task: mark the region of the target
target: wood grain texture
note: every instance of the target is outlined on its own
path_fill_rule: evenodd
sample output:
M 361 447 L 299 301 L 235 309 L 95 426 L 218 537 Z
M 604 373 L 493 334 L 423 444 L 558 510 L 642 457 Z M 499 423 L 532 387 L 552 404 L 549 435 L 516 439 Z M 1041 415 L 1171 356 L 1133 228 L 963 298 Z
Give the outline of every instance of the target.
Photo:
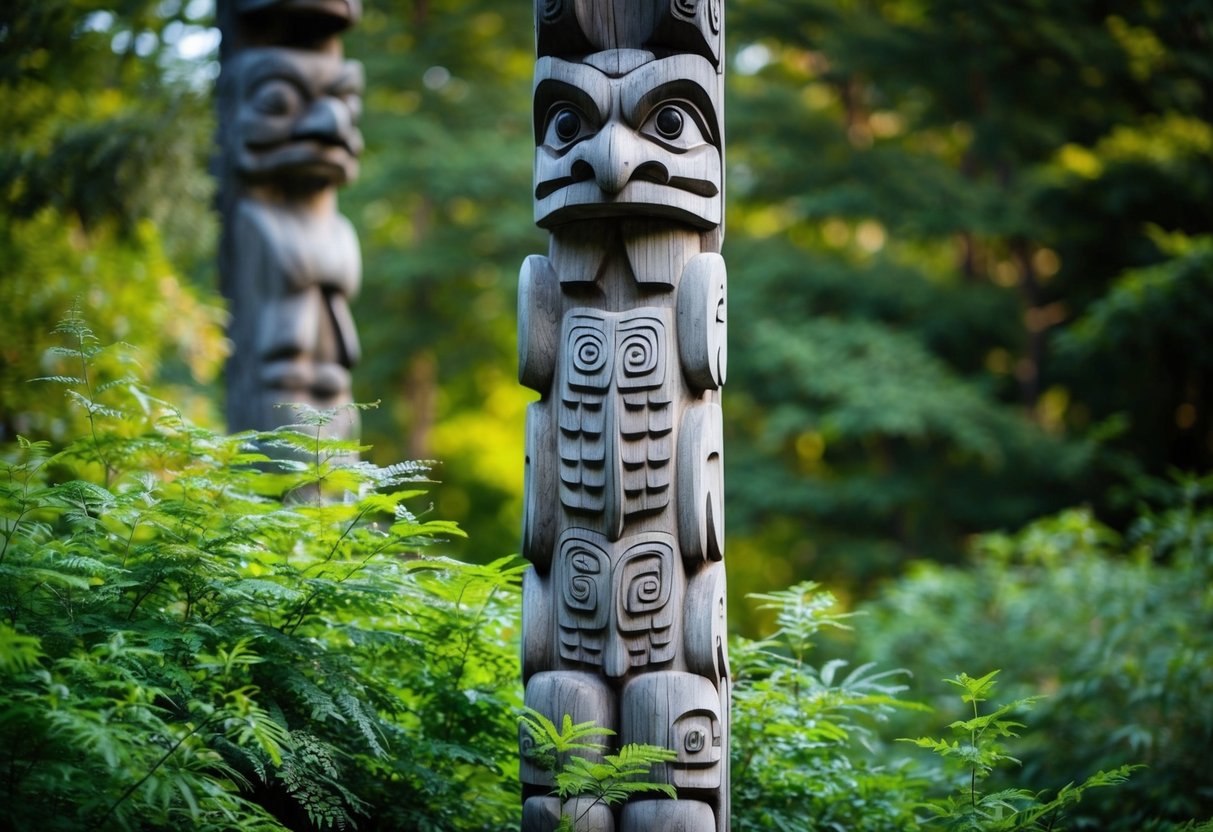
M 557 499 L 559 473 L 551 463 L 554 453 L 555 437 L 551 426 L 550 407 L 540 402 L 528 405 L 526 416 L 526 437 L 525 444 L 522 554 L 544 573 L 549 569 L 560 516 L 554 505 Z
M 677 756 L 673 761 L 654 766 L 650 776 L 656 782 L 669 783 L 682 791 L 716 792 L 723 781 L 724 745 L 719 693 L 712 681 L 694 673 L 663 671 L 640 675 L 628 682 L 622 693 L 620 743 L 640 743 L 670 748 Z
M 549 391 L 556 364 L 560 322 L 559 318 L 560 308 L 559 287 L 555 272 L 548 258 L 540 255 L 533 255 L 524 260 L 518 283 L 518 326 L 519 382 L 544 395 Z
M 684 639 L 686 663 L 691 671 L 712 680 L 727 680 L 730 676 L 727 652 L 727 597 L 724 567 L 722 563 L 710 563 L 699 570 L 689 579 L 685 606 Z
M 551 668 L 554 664 L 555 650 L 552 610 L 552 597 L 549 580 L 534 568 L 530 568 L 524 574 L 522 586 L 522 604 L 526 613 L 522 621 L 521 641 L 523 682 L 527 683 L 534 674 Z
M 682 369 L 692 387 L 701 390 L 717 390 L 725 384 L 727 369 L 727 276 L 723 258 L 713 252 L 700 253 L 686 264 L 678 289 L 678 342 Z
M 656 768 L 654 777 L 674 787 L 679 798 L 632 801 L 612 812 L 621 829 L 728 832 L 729 680 L 724 568 L 722 387 L 727 373 L 727 276 L 719 251 L 723 214 L 722 10 L 719 0 L 537 0 L 537 52 L 533 103 L 535 221 L 551 233 L 547 257 L 527 260 L 520 283 L 520 379 L 543 395 L 529 413 L 524 551 L 535 566 L 524 587 L 524 666 L 528 703 L 551 700 L 557 679 L 577 680 L 560 689 L 561 701 L 626 739 L 674 748 L 678 758 Z M 527 830 L 557 821 L 555 798 L 528 804 Z M 529 782 L 525 797 L 543 797 L 543 783 Z M 540 632 L 551 632 L 552 646 L 543 645 Z
M 636 800 L 624 806 L 619 827 L 621 832 L 710 832 L 717 829 L 716 819 L 711 806 L 702 802 L 690 800 Z
M 616 829 L 614 816 L 608 807 L 589 798 L 575 798 L 562 802 L 556 797 L 532 797 L 525 801 L 523 808 L 522 828 L 523 832 L 557 832 L 562 815 L 573 818 L 573 832 L 612 832 Z
M 539 712 L 559 726 L 567 714 L 575 723 L 592 722 L 605 726 L 617 724 L 617 700 L 609 686 L 595 674 L 565 671 L 561 672 L 545 672 L 534 675 L 525 686 L 525 705 Z M 533 744 L 525 730 L 520 730 L 521 759 L 520 764 L 520 780 L 525 785 L 553 786 L 551 775 L 533 763 L 527 751 Z M 591 751 L 580 751 L 580 755 L 595 761 L 601 761 L 601 755 Z M 614 738 L 604 735 L 597 739 L 609 748 L 614 748 Z
M 724 555 L 724 480 L 722 411 L 719 405 L 711 402 L 693 404 L 684 411 L 682 430 L 679 439 L 677 521 L 683 556 L 689 560 L 720 561 Z

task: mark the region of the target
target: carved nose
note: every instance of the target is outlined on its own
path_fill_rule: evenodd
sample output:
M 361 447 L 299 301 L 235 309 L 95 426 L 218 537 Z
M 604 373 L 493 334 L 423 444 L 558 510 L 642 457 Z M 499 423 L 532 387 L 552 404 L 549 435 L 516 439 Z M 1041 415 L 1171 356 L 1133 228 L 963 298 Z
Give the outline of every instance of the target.
M 312 139 L 334 144 L 345 143 L 347 134 L 351 127 L 351 120 L 348 108 L 343 103 L 331 98 L 323 98 L 314 102 L 295 125 L 292 134 L 295 139 Z
M 613 679 L 620 678 L 626 674 L 629 669 L 628 652 L 621 639 L 614 635 L 608 634 L 607 643 L 604 650 L 603 661 L 603 669 L 606 676 Z
M 591 140 L 585 143 L 585 150 L 582 158 L 593 170 L 595 180 L 605 194 L 618 194 L 631 179 L 644 160 L 642 146 L 632 130 L 618 123 L 610 123 Z

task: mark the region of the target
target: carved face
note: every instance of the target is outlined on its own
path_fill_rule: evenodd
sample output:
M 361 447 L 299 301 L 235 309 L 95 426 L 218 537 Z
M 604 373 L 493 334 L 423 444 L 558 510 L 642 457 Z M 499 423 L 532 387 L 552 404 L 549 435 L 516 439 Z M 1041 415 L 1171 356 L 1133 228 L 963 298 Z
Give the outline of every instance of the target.
M 721 785 L 724 753 L 723 730 L 719 692 L 709 680 L 692 673 L 670 671 L 644 674 L 627 683 L 622 698 L 623 742 L 657 745 L 671 749 L 676 755 L 672 761 L 654 771 L 655 779 L 681 788 L 716 789 Z
M 537 62 L 534 106 L 537 149 L 535 164 L 535 220 L 544 228 L 579 219 L 607 216 L 657 216 L 680 220 L 708 230 L 721 222 L 721 130 L 718 77 L 709 60 L 689 53 L 656 60 L 649 52 L 622 49 L 596 53 L 580 64 L 549 57 Z
M 237 144 L 235 151 L 237 168 L 245 178 L 255 181 L 280 181 L 301 184 L 339 185 L 351 180 L 357 173 L 357 157 L 363 147 L 361 135 L 354 125 L 361 110 L 362 65 L 327 54 L 269 47 L 250 49 L 240 54 L 233 69 L 240 89 L 236 124 Z
M 569 529 L 561 539 L 555 567 L 561 656 L 568 660 L 601 667 L 609 678 L 620 678 L 632 668 L 671 661 L 674 655 L 676 608 L 674 585 L 679 580 L 673 537 L 662 532 L 637 535 L 616 543 L 585 529 Z
M 618 540 L 628 517 L 664 508 L 669 502 L 672 448 L 672 398 L 667 371 L 671 349 L 669 309 L 643 308 L 626 313 L 607 313 L 588 309 L 572 310 L 564 319 L 558 450 L 561 463 L 560 501 L 571 510 L 599 516 L 610 539 Z

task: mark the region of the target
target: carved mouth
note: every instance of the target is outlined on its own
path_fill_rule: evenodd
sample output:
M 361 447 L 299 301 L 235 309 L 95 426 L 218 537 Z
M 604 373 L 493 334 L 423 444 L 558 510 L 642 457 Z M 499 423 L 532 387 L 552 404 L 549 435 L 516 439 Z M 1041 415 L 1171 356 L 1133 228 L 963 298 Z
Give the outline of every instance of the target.
M 652 162 L 641 165 L 634 173 L 629 182 L 645 181 L 691 193 L 701 197 L 710 198 L 718 195 L 720 189 L 711 181 L 674 176 L 670 177 L 664 166 L 659 163 Z M 588 165 L 579 162 L 574 165 L 571 176 L 550 179 L 538 184 L 535 189 L 535 198 L 540 201 L 567 186 L 594 179 L 593 174 Z M 615 195 L 608 196 L 603 192 L 603 202 L 609 202 Z

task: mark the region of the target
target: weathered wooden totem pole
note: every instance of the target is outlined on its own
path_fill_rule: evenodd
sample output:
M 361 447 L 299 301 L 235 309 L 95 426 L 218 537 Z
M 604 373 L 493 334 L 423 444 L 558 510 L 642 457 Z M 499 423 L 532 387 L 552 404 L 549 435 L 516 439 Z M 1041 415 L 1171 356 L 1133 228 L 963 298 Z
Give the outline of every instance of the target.
M 321 409 L 351 402 L 350 372 L 360 350 L 348 303 L 361 283 L 361 261 L 357 237 L 349 221 L 337 212 L 336 189 L 355 177 L 362 139 L 354 123 L 360 110 L 363 79 L 361 64 L 343 59 L 339 34 L 360 17 L 360 0 L 219 0 L 218 15 L 223 36 L 219 88 L 221 205 L 223 224 L 220 260 L 221 285 L 231 304 L 230 337 L 235 348 L 227 369 L 227 416 L 230 430 L 270 429 L 291 421 L 292 414 L 275 406 L 300 401 Z M 357 433 L 356 416 L 346 410 L 328 428 L 333 435 L 347 437 Z
M 619 808 L 560 805 L 548 775 L 528 759 L 523 737 L 524 832 L 546 832 L 556 827 L 562 810 L 579 818 L 577 830 L 640 832 L 722 832 L 729 828 L 729 673 L 726 650 L 721 393 L 726 367 L 726 269 L 719 254 L 723 215 L 722 12 L 720 0 L 535 0 L 538 53 L 534 87 L 534 220 L 551 233 L 549 255 L 528 257 L 519 277 L 520 381 L 542 395 L 527 413 L 524 554 L 532 563 L 523 587 L 525 703 L 559 724 L 565 714 L 615 730 L 614 742 L 664 745 L 678 755 L 651 776 L 676 788 L 678 799 L 635 799 Z

